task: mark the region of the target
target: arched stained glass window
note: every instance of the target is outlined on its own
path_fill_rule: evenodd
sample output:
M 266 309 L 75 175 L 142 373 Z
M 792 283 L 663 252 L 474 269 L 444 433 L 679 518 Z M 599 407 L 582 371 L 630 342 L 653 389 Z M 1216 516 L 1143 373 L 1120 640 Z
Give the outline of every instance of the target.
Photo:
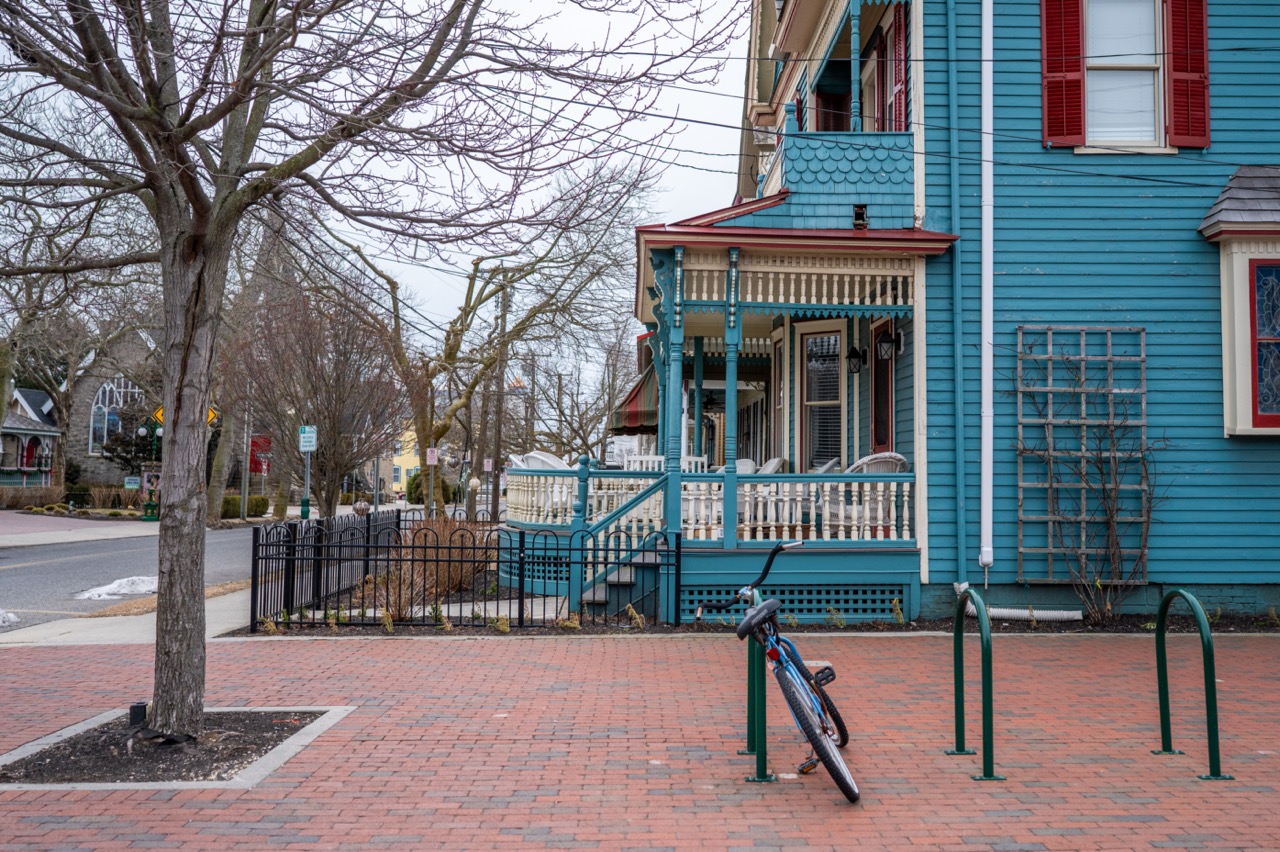
M 99 455 L 103 444 L 113 435 L 121 432 L 120 410 L 141 400 L 143 396 L 141 389 L 123 376 L 117 376 L 101 385 L 95 397 L 90 418 L 88 451 L 90 455 Z

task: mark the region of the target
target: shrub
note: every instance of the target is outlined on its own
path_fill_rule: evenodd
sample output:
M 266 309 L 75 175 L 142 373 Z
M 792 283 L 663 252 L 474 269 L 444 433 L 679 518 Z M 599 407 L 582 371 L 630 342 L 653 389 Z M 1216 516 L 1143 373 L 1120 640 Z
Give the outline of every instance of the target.
M 240 497 L 227 495 L 223 497 L 220 517 L 224 519 L 240 518 Z
M 270 501 L 268 497 L 261 495 L 249 496 L 247 507 L 247 515 L 251 517 L 260 517 L 264 515 L 269 511 L 270 505 Z
M 28 506 L 42 506 L 56 503 L 63 498 L 64 492 L 63 488 L 25 487 L 0 487 L 0 509 L 10 509 Z
M 125 514 L 119 510 L 111 510 L 106 513 L 110 517 L 121 517 Z
M 46 510 L 42 507 L 34 507 L 31 511 L 35 514 L 45 514 Z
M 406 490 L 407 502 L 410 504 L 420 504 L 425 502 L 423 494 L 425 486 L 424 478 L 420 471 L 411 475 L 408 480 Z

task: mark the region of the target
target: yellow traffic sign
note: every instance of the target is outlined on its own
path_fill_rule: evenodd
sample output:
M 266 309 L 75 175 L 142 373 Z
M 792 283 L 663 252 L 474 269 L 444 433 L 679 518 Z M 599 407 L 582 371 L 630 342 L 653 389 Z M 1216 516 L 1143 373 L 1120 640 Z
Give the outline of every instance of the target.
M 164 414 L 163 406 L 159 406 L 152 414 L 153 419 L 162 426 L 164 422 L 163 418 Z M 210 426 L 220 414 L 212 407 L 209 407 L 207 413 L 207 422 Z

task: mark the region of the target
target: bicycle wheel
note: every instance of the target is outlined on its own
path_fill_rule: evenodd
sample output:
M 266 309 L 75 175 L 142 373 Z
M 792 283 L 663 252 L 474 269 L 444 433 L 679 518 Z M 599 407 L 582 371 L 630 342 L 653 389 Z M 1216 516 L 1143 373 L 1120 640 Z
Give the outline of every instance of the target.
M 834 727 L 836 736 L 832 737 L 838 747 L 842 748 L 846 746 L 849 740 L 848 730 L 844 721 L 826 690 L 815 682 L 813 675 L 800 658 L 798 652 L 789 654 L 791 660 L 799 671 L 803 679 L 818 695 Z
M 835 745 L 834 725 L 820 708 L 824 706 L 810 686 L 793 666 L 780 665 L 775 670 L 779 685 L 800 729 L 842 793 L 851 802 L 857 802 L 860 795 L 855 781 Z

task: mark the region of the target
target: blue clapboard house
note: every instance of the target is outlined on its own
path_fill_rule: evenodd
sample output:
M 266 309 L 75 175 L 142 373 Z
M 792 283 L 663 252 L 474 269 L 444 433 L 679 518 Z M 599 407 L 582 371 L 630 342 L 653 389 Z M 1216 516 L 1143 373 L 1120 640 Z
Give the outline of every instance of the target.
M 810 545 L 780 561 L 769 592 L 802 620 L 886 620 L 949 615 L 960 583 L 983 587 L 989 605 L 1039 612 L 1152 611 L 1167 587 L 1186 586 L 1210 608 L 1259 614 L 1280 604 L 1280 45 L 1280 4 L 1216 0 L 1002 0 L 896 3 L 837 0 L 753 0 L 738 195 L 731 205 L 683 221 L 637 228 L 636 316 L 652 331 L 644 340 L 651 365 L 614 420 L 618 431 L 648 432 L 653 448 L 620 471 L 558 469 L 551 463 L 512 470 L 509 516 L 513 528 L 680 533 L 681 567 L 657 577 L 663 619 L 747 582 L 773 540 L 803 538 Z M 571 597 L 624 577 L 620 568 L 575 582 Z

